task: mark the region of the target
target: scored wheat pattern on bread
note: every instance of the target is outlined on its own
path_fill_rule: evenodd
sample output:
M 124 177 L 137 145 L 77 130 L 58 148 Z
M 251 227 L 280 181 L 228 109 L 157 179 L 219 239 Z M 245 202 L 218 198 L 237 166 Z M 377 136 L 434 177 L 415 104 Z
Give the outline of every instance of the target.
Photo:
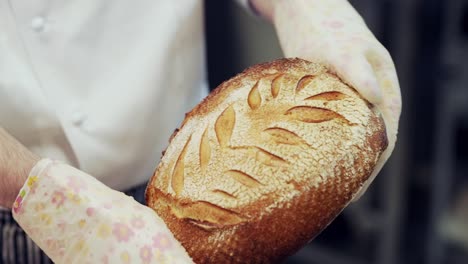
M 200 171 L 205 174 L 212 155 L 212 144 L 216 144 L 217 152 L 227 157 L 233 156 L 241 150 L 245 150 L 248 158 L 258 161 L 258 166 L 287 166 L 290 162 L 281 153 L 275 154 L 271 151 L 259 146 L 232 146 L 230 142 L 236 123 L 236 112 L 231 104 L 212 122 L 205 129 L 201 137 L 198 151 Z M 283 114 L 289 121 L 298 121 L 308 123 L 320 123 L 337 119 L 350 126 L 349 121 L 335 111 L 324 108 L 305 105 L 290 106 Z M 273 74 L 273 79 L 269 77 L 258 80 L 250 90 L 244 102 L 238 100 L 237 104 L 247 104 L 251 111 L 262 111 L 262 96 L 259 90 L 260 82 L 266 82 L 266 86 L 270 85 L 270 89 L 272 100 L 263 102 L 264 104 L 273 103 L 281 91 L 281 85 L 283 74 L 277 76 Z M 266 134 L 274 144 L 287 144 L 293 146 L 298 146 L 302 144 L 309 145 L 306 141 L 291 130 L 274 126 L 268 127 L 268 122 L 261 122 L 266 127 L 258 132 Z M 237 212 L 225 210 L 225 205 L 205 201 L 197 206 L 197 210 L 208 210 L 218 216 L 212 224 L 220 225 L 235 224 L 244 219 Z M 243 171 L 239 169 L 228 169 L 222 172 L 215 172 L 221 174 L 225 177 L 229 177 L 245 187 L 245 191 L 254 192 L 265 185 L 252 173 Z M 177 198 L 184 188 L 185 170 L 185 156 L 193 134 L 188 139 L 177 160 L 172 171 L 171 187 Z M 321 100 L 325 102 L 345 99 L 346 95 L 340 92 L 332 91 L 308 96 L 303 100 Z M 294 97 L 313 81 L 314 76 L 307 75 L 297 81 Z M 228 199 L 237 199 L 238 196 L 227 189 L 207 190 Z M 209 139 L 208 128 L 214 128 L 214 138 Z M 222 168 L 222 164 L 212 164 L 216 168 Z M 207 228 L 206 222 L 200 227 Z M 195 225 L 199 219 L 193 218 Z
M 311 198 L 305 206 L 313 207 L 314 203 L 328 195 L 343 196 L 339 198 L 331 198 L 341 208 L 347 203 L 359 186 L 369 175 L 371 169 L 386 146 L 385 131 L 382 123 L 368 103 L 349 87 L 322 66 L 299 60 L 286 60 L 254 67 L 225 83 L 188 114 L 180 130 L 174 136 L 147 190 L 148 204 L 160 214 L 190 253 L 194 251 L 206 251 L 206 246 L 212 243 L 219 252 L 233 255 L 241 249 L 240 245 L 248 243 L 237 236 L 242 232 L 258 226 L 263 220 L 272 216 L 276 210 L 292 210 L 304 196 L 314 196 L 313 190 L 337 181 L 342 185 L 334 194 L 328 193 L 323 194 L 315 200 Z M 195 241 L 187 235 L 201 234 L 206 240 L 206 245 L 194 245 Z M 303 215 L 299 215 L 299 220 L 307 216 L 307 210 L 312 218 L 314 213 L 308 209 L 304 209 Z M 335 209 L 321 215 L 328 222 Z M 268 244 L 267 238 L 259 237 L 259 245 Z M 304 233 L 319 230 L 318 223 Z M 274 259 L 285 253 L 276 253 L 265 259 Z M 236 249 L 223 245 L 227 242 L 238 245 Z M 290 247 L 297 248 L 297 242 L 306 239 L 302 236 Z M 375 135 L 378 142 L 368 142 Z

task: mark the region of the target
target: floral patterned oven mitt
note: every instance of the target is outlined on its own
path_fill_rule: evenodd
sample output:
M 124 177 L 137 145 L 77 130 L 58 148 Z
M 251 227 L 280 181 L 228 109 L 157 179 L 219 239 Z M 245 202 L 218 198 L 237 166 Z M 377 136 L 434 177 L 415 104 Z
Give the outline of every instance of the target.
M 299 57 L 307 60 L 324 63 L 346 82 L 355 88 L 359 93 L 379 110 L 385 122 L 389 144 L 387 149 L 382 155 L 372 175 L 354 199 L 358 199 L 366 190 L 391 154 L 395 145 L 401 108 L 401 98 L 398 80 L 393 61 L 385 47 L 381 45 L 368 28 L 362 18 L 346 0 L 275 0 L 273 6 L 273 14 L 265 14 L 272 19 L 277 31 L 283 51 L 286 57 Z M 258 0 L 252 3 L 265 0 Z
M 93 177 L 64 163 L 43 159 L 32 170 L 28 179 L 17 198 L 13 206 L 13 214 L 15 219 L 24 230 L 55 263 L 193 263 L 185 250 L 173 236 L 163 221 L 157 216 L 153 210 L 136 202 L 133 198 L 107 187 Z

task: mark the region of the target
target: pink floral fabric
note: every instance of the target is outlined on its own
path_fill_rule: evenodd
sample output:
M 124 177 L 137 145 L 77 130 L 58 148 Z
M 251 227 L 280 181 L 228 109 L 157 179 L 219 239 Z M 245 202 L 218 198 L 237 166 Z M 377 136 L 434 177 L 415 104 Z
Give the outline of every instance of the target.
M 33 169 L 27 181 L 20 192 L 13 206 L 13 214 L 15 219 L 26 232 L 47 254 L 55 263 L 193 263 L 184 249 L 153 210 L 138 203 L 132 198 L 124 194 L 110 189 L 92 177 L 74 168 L 62 163 L 45 159 L 40 161 Z
M 399 84 L 394 64 L 390 55 L 369 30 L 364 21 L 347 0 L 276 0 L 274 8 L 273 19 L 283 51 L 286 57 L 299 57 L 307 60 L 324 63 L 346 82 L 355 88 L 359 93 L 379 110 L 385 122 L 389 141 L 389 145 L 387 149 L 382 155 L 374 172 L 356 197 L 357 198 L 364 192 L 380 170 L 393 151 L 396 140 L 399 118 L 401 110 L 401 97 Z

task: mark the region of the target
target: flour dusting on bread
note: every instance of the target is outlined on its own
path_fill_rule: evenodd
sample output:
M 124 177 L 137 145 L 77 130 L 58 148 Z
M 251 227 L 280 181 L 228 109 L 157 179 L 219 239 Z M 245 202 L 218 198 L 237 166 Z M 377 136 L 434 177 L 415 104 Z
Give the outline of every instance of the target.
M 282 59 L 252 67 L 221 85 L 187 115 L 180 129 L 172 139 L 147 189 L 147 202 L 166 222 L 168 226 L 197 263 L 268 263 L 278 260 L 300 248 L 327 226 L 347 204 L 372 171 L 380 155 L 387 145 L 386 133 L 383 120 L 366 100 L 322 65 L 298 59 Z

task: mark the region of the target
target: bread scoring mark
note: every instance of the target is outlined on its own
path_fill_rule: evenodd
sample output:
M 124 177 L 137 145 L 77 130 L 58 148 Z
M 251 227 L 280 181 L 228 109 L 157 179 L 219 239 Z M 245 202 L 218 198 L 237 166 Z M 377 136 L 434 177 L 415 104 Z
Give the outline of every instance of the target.
M 232 148 L 235 150 L 240 149 L 242 149 L 247 150 L 249 155 L 253 156 L 256 160 L 266 165 L 271 166 L 281 166 L 288 165 L 289 161 L 271 152 L 260 147 L 254 146 L 237 146 Z
M 215 193 L 220 195 L 225 198 L 232 199 L 236 199 L 238 198 L 234 195 L 225 191 L 219 189 L 215 189 L 214 191 L 213 189 L 213 193 Z
M 347 95 L 343 94 L 344 93 L 333 91 L 329 91 L 331 92 L 326 92 L 311 96 L 305 99 L 306 100 L 315 100 L 328 101 L 332 101 L 341 100 L 347 97 Z
M 222 112 L 222 113 L 218 118 L 215 123 L 215 132 L 219 143 L 221 147 L 228 147 L 233 131 L 236 119 L 236 114 L 234 109 L 232 105 L 231 105 Z
M 275 142 L 279 144 L 294 145 L 305 145 L 309 146 L 309 144 L 301 137 L 295 133 L 289 130 L 282 128 L 276 127 L 272 127 L 264 130 L 272 139 Z
M 280 91 L 281 87 L 281 85 L 283 81 L 284 74 L 280 74 L 280 75 L 276 77 L 272 80 L 271 87 L 271 93 L 273 98 L 276 98 L 278 95 Z
M 239 170 L 229 170 L 225 172 L 225 174 L 231 177 L 238 182 L 245 186 L 250 188 L 254 188 L 259 186 L 263 184 L 252 176 L 246 173 Z
M 299 92 L 305 88 L 315 77 L 316 76 L 310 75 L 304 75 L 298 82 L 296 88 L 296 92 Z
M 190 135 L 181 153 L 178 158 L 173 170 L 171 184 L 172 188 L 178 197 L 183 190 L 184 186 L 184 180 L 185 174 L 184 176 L 185 164 L 185 157 L 187 150 L 189 144 L 191 140 L 191 135 Z
M 255 151 L 255 156 L 256 160 L 266 165 L 273 166 L 282 166 L 288 164 L 289 164 L 289 162 L 283 158 L 268 151 L 262 148 L 258 147 L 254 147 Z
M 209 163 L 211 156 L 211 148 L 208 137 L 208 128 L 206 128 L 202 136 L 200 144 L 199 156 L 200 158 L 200 167 L 202 172 L 204 172 Z
M 254 110 L 260 107 L 262 100 L 260 93 L 258 88 L 260 80 L 258 81 L 257 81 L 255 85 L 254 85 L 249 93 L 248 98 L 248 104 L 251 109 Z
M 218 229 L 224 227 L 221 225 L 209 222 L 204 221 L 200 221 L 191 219 L 187 219 L 189 223 L 190 223 L 203 229 L 207 231 L 210 231 Z
M 323 108 L 308 106 L 295 106 L 286 111 L 285 114 L 296 120 L 308 123 L 320 123 L 336 119 L 340 120 L 344 122 L 349 125 L 351 125 L 349 121 L 341 115 L 331 110 Z
M 181 219 L 185 219 L 190 222 L 195 224 L 200 227 L 207 229 L 206 227 L 210 226 L 214 228 L 222 228 L 222 227 L 235 225 L 241 223 L 246 220 L 238 213 L 209 202 L 205 201 L 196 201 L 196 202 L 184 204 L 179 203 L 176 205 L 171 206 L 171 211 L 177 218 Z

